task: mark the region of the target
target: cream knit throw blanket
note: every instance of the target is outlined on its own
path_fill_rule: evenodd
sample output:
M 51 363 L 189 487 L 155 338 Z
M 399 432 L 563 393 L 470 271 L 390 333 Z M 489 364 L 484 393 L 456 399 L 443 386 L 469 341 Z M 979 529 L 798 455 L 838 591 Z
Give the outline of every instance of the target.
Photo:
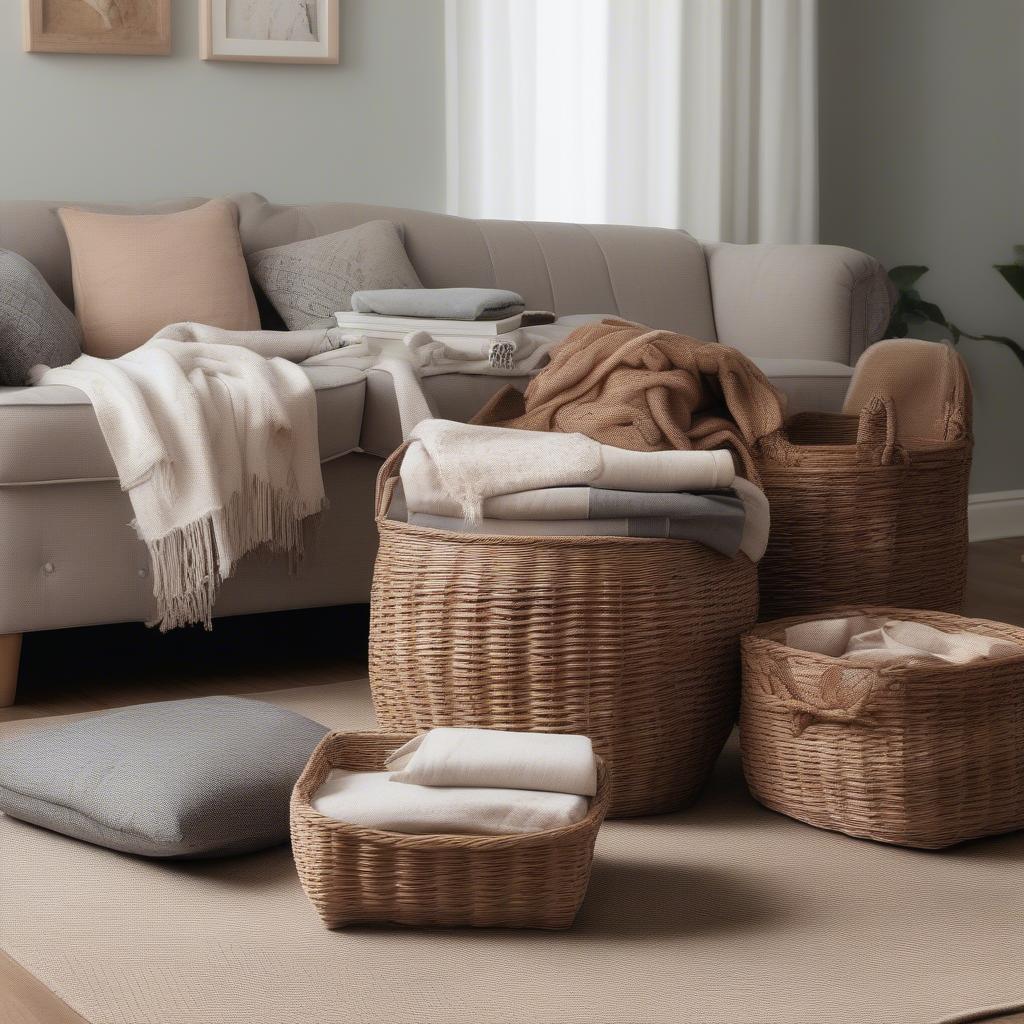
M 229 332 L 203 325 L 181 324 L 166 328 L 140 348 L 110 361 L 85 355 L 62 368 L 35 367 L 32 383 L 70 385 L 90 398 L 124 490 L 129 494 L 135 517 L 133 525 L 151 555 L 156 616 L 161 631 L 200 621 L 209 630 L 217 591 L 245 554 L 263 546 L 297 560 L 303 552 L 303 522 L 325 508 L 314 391 L 304 372 L 293 362 L 340 345 L 340 336 L 330 331 L 276 332 Z

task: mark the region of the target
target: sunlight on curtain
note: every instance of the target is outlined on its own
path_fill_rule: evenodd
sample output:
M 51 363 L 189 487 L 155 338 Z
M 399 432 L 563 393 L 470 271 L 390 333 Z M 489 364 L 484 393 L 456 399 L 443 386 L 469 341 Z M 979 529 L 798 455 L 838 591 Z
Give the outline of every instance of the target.
M 686 228 L 701 238 L 737 241 L 814 241 L 817 233 L 816 0 L 446 0 L 448 208 L 466 216 L 650 224 Z

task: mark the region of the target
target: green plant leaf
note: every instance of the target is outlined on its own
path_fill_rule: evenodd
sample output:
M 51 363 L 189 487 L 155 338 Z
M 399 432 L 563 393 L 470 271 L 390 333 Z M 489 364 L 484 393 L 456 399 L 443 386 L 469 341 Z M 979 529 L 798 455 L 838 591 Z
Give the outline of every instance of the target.
M 928 271 L 929 268 L 925 266 L 907 265 L 902 265 L 889 269 L 889 275 L 890 279 L 899 291 L 904 291 L 912 287 L 915 282 Z
M 1020 263 L 1014 263 L 1006 265 L 995 265 L 995 268 L 1020 297 L 1024 299 L 1024 264 Z M 1015 249 L 1024 249 L 1024 247 L 1015 247 Z
M 924 318 L 941 326 L 947 326 L 948 322 L 942 311 L 936 304 L 922 300 L 916 304 L 916 308 Z

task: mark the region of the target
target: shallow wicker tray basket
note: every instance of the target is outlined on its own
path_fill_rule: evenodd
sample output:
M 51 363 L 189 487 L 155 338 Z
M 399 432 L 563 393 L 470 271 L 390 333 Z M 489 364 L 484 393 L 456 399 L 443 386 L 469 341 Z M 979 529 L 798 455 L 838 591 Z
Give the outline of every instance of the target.
M 690 803 L 702 788 L 734 722 L 739 696 L 739 637 L 757 619 L 757 568 L 742 554 L 732 560 L 696 542 L 656 539 L 489 536 L 426 529 L 387 517 L 403 452 L 400 448 L 383 466 L 378 480 L 376 514 L 380 537 L 371 601 L 369 675 L 380 727 L 410 733 L 437 725 L 587 734 L 610 766 L 612 781 L 610 817 L 668 812 Z
M 609 802 L 609 781 L 603 761 L 598 763 L 598 788 L 587 817 L 571 826 L 514 836 L 407 835 L 354 826 L 325 817 L 312 809 L 309 802 L 332 768 L 366 771 L 383 771 L 387 755 L 411 738 L 411 734 L 363 733 L 331 733 L 320 742 L 295 787 L 291 802 L 292 849 L 302 886 L 327 928 L 360 923 L 388 923 L 418 926 L 462 926 L 564 929 L 571 926 L 589 884 L 594 843 Z
M 786 627 L 826 616 L 796 616 L 760 625 L 743 638 L 743 696 L 739 731 L 744 770 L 751 792 L 762 804 L 809 824 L 883 842 L 922 848 L 940 848 L 973 838 L 1024 828 L 1024 655 L 957 665 L 941 663 L 878 667 L 786 647 Z M 866 614 L 920 622 L 945 631 L 970 631 L 1024 645 L 1024 628 L 941 613 L 858 606 L 831 611 L 828 617 Z
M 762 620 L 849 604 L 875 604 L 959 612 L 962 606 L 966 581 L 968 481 L 972 452 L 970 386 L 960 358 L 955 361 L 960 378 L 946 425 L 946 439 L 903 445 L 896 442 L 896 413 L 893 403 L 876 397 L 859 416 L 805 412 L 789 419 L 783 436 L 764 440 L 757 453 L 757 464 L 771 508 L 771 534 L 766 554 L 759 566 Z

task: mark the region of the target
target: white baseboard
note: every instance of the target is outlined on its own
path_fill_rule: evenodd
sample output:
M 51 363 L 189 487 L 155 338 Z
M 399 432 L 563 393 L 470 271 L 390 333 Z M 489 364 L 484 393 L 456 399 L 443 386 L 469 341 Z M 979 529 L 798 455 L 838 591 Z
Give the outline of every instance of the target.
M 971 494 L 969 498 L 969 536 L 971 542 L 1024 536 L 1024 490 L 1007 491 Z

